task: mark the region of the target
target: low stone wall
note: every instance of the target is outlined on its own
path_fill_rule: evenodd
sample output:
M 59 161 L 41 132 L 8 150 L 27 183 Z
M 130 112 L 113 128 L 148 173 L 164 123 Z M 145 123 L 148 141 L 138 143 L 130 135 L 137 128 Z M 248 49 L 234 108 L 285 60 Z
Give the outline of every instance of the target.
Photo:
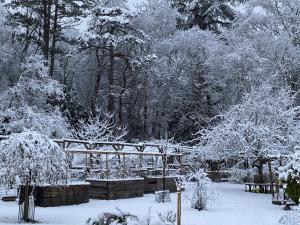
M 35 197 L 36 201 L 35 202 L 36 206 L 45 207 L 75 205 L 89 202 L 89 194 L 90 186 L 87 182 L 87 184 L 72 184 L 68 186 L 39 186 L 35 188 Z
M 143 197 L 144 193 L 144 178 L 135 178 L 131 179 L 119 179 L 115 180 L 97 179 L 87 179 L 86 181 L 90 183 L 90 198 L 93 199 L 113 200 L 118 199 L 132 198 L 139 197 Z
M 145 177 L 144 178 L 144 193 L 153 193 L 156 191 L 164 190 L 163 189 L 163 177 L 161 176 L 147 176 Z M 176 176 L 169 176 L 165 177 L 165 189 L 170 191 L 171 192 L 176 192 L 177 190 L 176 184 L 175 180 Z

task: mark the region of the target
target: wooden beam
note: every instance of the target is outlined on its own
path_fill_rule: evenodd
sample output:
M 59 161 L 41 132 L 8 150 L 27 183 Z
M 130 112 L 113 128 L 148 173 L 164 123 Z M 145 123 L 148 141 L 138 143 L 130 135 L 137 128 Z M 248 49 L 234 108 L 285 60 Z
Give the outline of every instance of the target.
M 159 153 L 135 152 L 116 151 L 111 151 L 93 150 L 75 149 L 66 149 L 66 152 L 68 152 L 80 154 L 97 154 L 102 155 L 100 154 L 107 155 L 133 155 L 150 156 L 162 156 L 166 155 L 175 156 L 182 156 L 182 154 L 176 154 L 170 153 L 172 154 Z

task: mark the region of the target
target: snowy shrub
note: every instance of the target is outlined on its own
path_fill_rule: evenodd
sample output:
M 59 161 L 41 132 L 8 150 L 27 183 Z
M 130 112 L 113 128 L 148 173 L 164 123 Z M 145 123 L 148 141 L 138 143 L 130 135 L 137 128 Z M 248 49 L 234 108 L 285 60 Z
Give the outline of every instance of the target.
M 0 120 L 1 122 L 0 127 L 4 134 L 19 133 L 26 131 L 34 131 L 48 136 L 52 138 L 69 136 L 68 125 L 65 119 L 61 115 L 58 109 L 51 112 L 38 112 L 36 107 L 23 106 L 21 107 L 8 109 L 4 111 L 0 111 Z
M 283 180 L 284 181 L 288 181 L 286 180 L 290 177 L 297 180 L 298 181 L 300 181 L 300 152 L 298 149 L 297 151 L 289 156 L 289 158 L 288 163 L 284 166 L 279 168 L 279 178 Z
M 66 169 L 68 165 L 66 160 L 66 156 L 60 147 L 46 136 L 32 132 L 24 132 L 22 133 L 10 135 L 9 139 L 0 142 L 0 182 L 7 183 L 13 180 L 20 185 L 29 185 L 58 184 L 66 179 L 67 177 Z
M 289 156 L 288 164 L 284 166 L 279 168 L 279 178 L 280 178 L 282 182 L 287 184 L 287 187 L 285 191 L 290 198 L 297 204 L 299 203 L 300 193 L 300 151 L 296 151 L 295 153 Z
M 70 135 L 68 128 L 68 124 L 59 109 L 59 105 L 64 99 L 63 86 L 56 81 L 48 77 L 48 70 L 44 65 L 42 58 L 38 56 L 28 58 L 28 63 L 22 64 L 23 71 L 16 85 L 7 90 L 0 95 L 0 133 L 3 134 L 8 135 L 12 133 L 19 133 L 25 131 L 34 131 L 52 137 L 65 137 Z
M 206 209 L 211 206 L 213 205 L 213 204 L 217 199 L 217 193 L 214 187 L 213 186 L 212 181 L 208 178 L 206 173 L 201 169 L 196 172 L 189 175 L 188 181 L 193 181 L 192 190 L 192 194 L 190 197 L 192 208 L 200 210 Z
M 102 141 L 119 141 L 123 139 L 127 134 L 127 130 L 123 127 L 119 127 L 115 121 L 114 122 L 114 118 L 113 114 L 104 113 L 99 110 L 98 109 L 95 115 L 89 115 L 88 119 L 84 121 L 84 120 L 79 121 L 79 126 L 77 129 L 73 129 L 73 134 L 78 138 L 83 140 Z
M 129 213 L 124 213 L 118 209 L 118 213 L 103 213 L 101 214 L 97 217 L 93 218 L 89 218 L 86 223 L 86 225 L 174 225 L 176 221 L 176 215 L 177 214 L 172 211 L 165 212 L 163 213 L 159 213 L 155 215 L 151 215 L 151 210 L 149 210 L 149 214 L 145 216 L 141 216 L 141 217 L 133 215 Z
M 296 209 L 292 209 L 288 214 L 281 217 L 279 221 L 280 224 L 287 225 L 299 225 L 300 223 L 300 215 L 299 208 L 294 208 Z
M 236 168 L 232 168 L 230 171 L 230 179 L 229 177 L 230 182 L 235 183 L 241 183 L 248 182 L 252 181 L 254 174 L 255 173 L 251 170 L 248 170 Z
M 162 222 L 167 225 L 171 225 L 175 223 L 176 221 L 176 217 L 177 217 L 175 212 L 171 211 L 170 211 L 163 213 L 159 213 L 158 215 Z
M 89 218 L 87 222 L 87 225 L 125 225 L 138 224 L 134 222 L 136 222 L 138 221 L 137 217 L 129 214 L 124 214 L 118 213 L 120 214 L 107 213 L 103 213 L 98 216 L 98 218 L 94 218 L 94 219 Z

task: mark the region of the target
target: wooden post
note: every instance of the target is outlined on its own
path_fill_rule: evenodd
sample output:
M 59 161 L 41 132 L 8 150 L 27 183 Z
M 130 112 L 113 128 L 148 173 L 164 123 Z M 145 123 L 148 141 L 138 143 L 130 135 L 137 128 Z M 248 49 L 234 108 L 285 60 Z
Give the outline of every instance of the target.
M 27 181 L 24 187 L 24 210 L 23 219 L 25 222 L 29 222 L 29 185 Z
M 163 175 L 162 173 L 163 177 L 163 189 L 165 192 L 166 188 L 166 179 L 165 181 L 166 177 L 165 179 L 166 173 L 166 153 L 164 153 L 162 157 L 163 159 Z
M 68 183 L 68 178 L 69 166 L 71 169 L 71 161 L 69 155 L 71 153 L 67 152 L 66 153 L 66 158 L 67 162 L 66 171 L 66 186 Z M 63 139 L 62 147 L 64 152 L 65 152 L 65 142 Z
M 177 197 L 177 225 L 181 225 L 181 188 L 178 188 Z
M 142 155 L 140 155 L 139 158 L 139 168 L 141 172 L 142 169 Z
M 123 153 L 123 178 L 125 178 L 126 168 L 126 163 L 125 156 Z
M 155 165 L 154 156 L 151 156 L 152 161 L 152 165 L 153 169 L 155 169 Z
M 86 151 L 85 158 L 85 168 L 86 166 L 85 171 L 85 175 L 87 179 L 88 171 L 88 167 L 87 169 L 88 165 L 88 155 Z
M 68 163 L 71 161 L 69 155 L 71 153 L 66 153 L 66 159 L 67 157 L 66 161 L 67 159 L 66 172 L 66 181 L 65 179 L 66 182 L 66 186 L 68 183 L 68 177 L 70 164 Z
M 109 173 L 108 168 L 109 170 L 108 161 L 108 156 L 106 153 L 105 157 L 106 155 L 106 176 L 108 180 L 109 178 Z
M 272 195 L 273 198 L 274 196 L 274 191 L 273 180 L 273 176 L 271 164 L 271 160 L 269 158 L 268 162 L 269 174 L 270 183 L 270 187 Z
M 183 170 L 182 159 L 182 155 L 179 156 L 180 172 L 180 175 L 183 175 Z

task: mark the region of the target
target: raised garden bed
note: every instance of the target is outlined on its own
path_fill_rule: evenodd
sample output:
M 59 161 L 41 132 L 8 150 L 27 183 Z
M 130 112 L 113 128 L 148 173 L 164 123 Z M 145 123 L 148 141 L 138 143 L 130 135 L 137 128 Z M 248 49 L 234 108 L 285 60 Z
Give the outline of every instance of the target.
M 90 198 L 93 199 L 113 200 L 118 199 L 132 198 L 139 197 L 143 197 L 144 193 L 144 178 L 134 178 L 130 179 L 118 179 L 114 180 L 104 179 L 87 179 L 86 181 L 90 183 Z
M 75 205 L 89 202 L 89 194 L 90 186 L 87 182 L 83 184 L 71 184 L 67 186 L 39 186 L 35 188 L 35 202 L 36 206 L 45 207 Z
M 161 176 L 148 176 L 144 177 L 144 193 L 153 193 L 157 191 L 163 190 L 163 177 Z M 175 179 L 178 177 L 174 176 L 166 176 L 165 179 L 165 190 L 169 190 L 171 192 L 176 192 L 177 190 Z
M 16 195 L 5 195 L 1 197 L 1 200 L 5 202 L 12 202 L 16 201 L 17 197 Z

